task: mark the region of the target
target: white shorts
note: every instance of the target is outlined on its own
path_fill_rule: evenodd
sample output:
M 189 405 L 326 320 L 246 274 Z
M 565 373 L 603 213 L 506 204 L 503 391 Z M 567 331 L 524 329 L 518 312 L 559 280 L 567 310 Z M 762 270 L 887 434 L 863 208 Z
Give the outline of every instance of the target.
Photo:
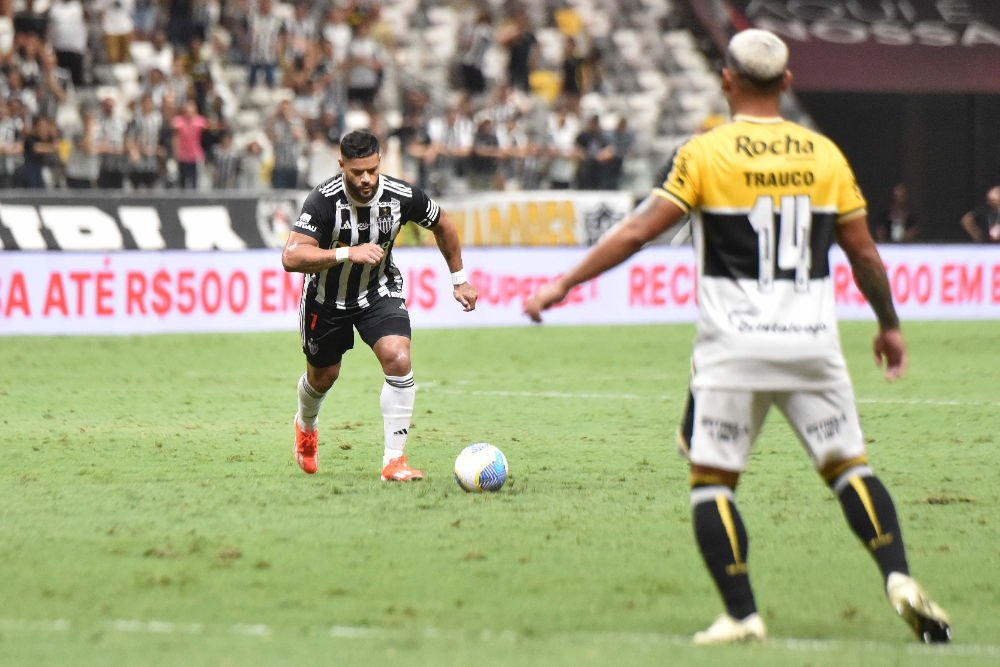
M 746 469 L 751 448 L 772 404 L 780 410 L 790 424 L 810 456 L 814 467 L 820 471 L 835 469 L 842 462 L 862 463 L 866 456 L 864 439 L 860 425 L 852 386 L 848 383 L 836 387 L 809 391 L 758 391 L 709 388 L 692 388 L 678 435 L 678 445 L 682 453 L 694 464 L 734 472 L 742 472 Z

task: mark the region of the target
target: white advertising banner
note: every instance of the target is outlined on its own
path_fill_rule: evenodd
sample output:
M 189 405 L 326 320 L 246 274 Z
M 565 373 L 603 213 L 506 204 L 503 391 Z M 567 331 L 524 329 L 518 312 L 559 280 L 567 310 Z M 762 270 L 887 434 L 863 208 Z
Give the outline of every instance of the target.
M 283 272 L 277 250 L 250 250 L 242 252 L 196 252 L 182 251 L 90 253 L 43 252 L 0 252 L 0 334 L 117 334 L 296 330 L 302 275 Z M 521 248 L 465 249 L 464 262 L 469 279 L 481 292 L 476 312 L 466 314 L 453 299 L 448 269 L 436 249 L 398 249 L 394 254 L 405 281 L 404 291 L 414 328 L 515 326 L 529 324 L 521 312 L 523 302 L 536 288 L 563 273 L 588 251 L 584 248 Z M 1000 319 L 1000 246 L 886 246 L 881 249 L 901 318 L 929 320 Z M 690 248 L 650 247 L 610 273 L 574 289 L 565 302 L 547 315 L 550 324 L 611 324 L 693 322 L 697 313 L 694 257 Z M 857 289 L 842 253 L 834 251 L 831 264 L 839 315 L 845 319 L 872 319 L 871 311 Z

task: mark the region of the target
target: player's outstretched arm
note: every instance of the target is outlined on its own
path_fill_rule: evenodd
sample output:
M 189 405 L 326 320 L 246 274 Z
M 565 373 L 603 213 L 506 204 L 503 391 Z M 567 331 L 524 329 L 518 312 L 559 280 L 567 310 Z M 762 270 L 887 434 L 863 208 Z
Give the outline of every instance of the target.
M 454 297 L 463 307 L 466 313 L 475 309 L 478 293 L 477 289 L 465 280 L 461 252 L 461 243 L 454 225 L 446 212 L 441 211 L 440 219 L 432 229 L 436 243 L 451 272 L 454 284 Z
M 555 281 L 540 288 L 525 304 L 524 312 L 535 322 L 541 322 L 541 313 L 566 298 L 570 289 L 615 267 L 639 251 L 643 246 L 674 225 L 685 216 L 685 212 L 670 200 L 657 196 L 649 196 L 623 221 L 604 235 L 579 264 Z
M 305 234 L 291 232 L 282 253 L 282 265 L 286 272 L 317 273 L 346 261 L 372 265 L 378 264 L 382 259 L 384 252 L 380 246 L 370 243 L 349 248 L 325 249 L 319 247 L 319 241 Z
M 906 344 L 900 329 L 900 323 L 893 303 L 891 289 L 884 265 L 868 229 L 867 216 L 862 216 L 837 225 L 836 234 L 838 243 L 844 251 L 851 265 L 856 284 L 871 305 L 876 315 L 880 330 L 873 342 L 873 349 L 876 366 L 881 367 L 884 358 L 886 379 L 891 382 L 903 374 L 907 361 Z

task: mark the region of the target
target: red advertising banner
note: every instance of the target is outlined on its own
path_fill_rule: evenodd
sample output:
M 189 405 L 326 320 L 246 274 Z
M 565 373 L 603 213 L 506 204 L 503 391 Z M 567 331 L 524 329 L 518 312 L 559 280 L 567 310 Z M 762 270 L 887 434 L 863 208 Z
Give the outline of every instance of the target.
M 296 330 L 302 275 L 284 273 L 276 250 L 250 250 L 241 252 L 191 252 L 179 251 L 102 253 L 0 252 L 0 334 L 119 334 Z M 587 251 L 583 248 L 500 248 L 496 249 L 468 249 L 463 253 L 467 275 L 481 293 L 476 311 L 466 314 L 453 299 L 448 270 L 436 249 L 399 249 L 393 254 L 405 281 L 404 293 L 414 328 L 516 326 L 529 324 L 522 312 L 523 303 L 535 289 L 571 268 Z M 692 322 L 697 318 L 697 287 L 695 258 L 691 248 L 651 247 L 610 272 L 573 290 L 566 301 L 547 315 L 547 323 L 569 325 Z M 881 250 L 900 315 L 904 320 L 1000 319 L 1000 246 L 884 246 Z M 857 288 L 842 252 L 831 252 L 831 277 L 839 316 L 843 319 L 872 319 L 871 311 Z

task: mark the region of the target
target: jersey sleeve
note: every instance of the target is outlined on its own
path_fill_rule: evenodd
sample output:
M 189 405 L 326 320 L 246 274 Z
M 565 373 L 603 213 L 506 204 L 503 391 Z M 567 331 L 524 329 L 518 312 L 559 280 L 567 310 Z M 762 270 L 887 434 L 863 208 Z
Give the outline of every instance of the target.
M 307 197 L 303 205 L 300 215 L 292 226 L 292 231 L 305 235 L 320 241 L 325 231 L 333 226 L 333 220 L 329 219 L 329 208 L 326 204 L 324 195 L 317 190 L 313 190 Z
M 404 222 L 413 222 L 425 229 L 433 229 L 438 223 L 441 216 L 441 210 L 437 203 L 432 199 L 421 189 L 414 186 L 412 188 L 412 197 L 407 208 L 403 212 Z
M 837 200 L 837 209 L 838 221 L 846 222 L 867 214 L 867 203 L 857 182 L 855 175 L 846 158 L 838 149 L 836 155 L 837 190 L 836 194 Z
M 698 163 L 698 154 L 697 145 L 694 140 L 689 140 L 676 151 L 662 185 L 653 189 L 652 195 L 663 197 L 678 205 L 684 212 L 689 212 L 693 209 L 698 208 L 701 202 L 701 170 Z

